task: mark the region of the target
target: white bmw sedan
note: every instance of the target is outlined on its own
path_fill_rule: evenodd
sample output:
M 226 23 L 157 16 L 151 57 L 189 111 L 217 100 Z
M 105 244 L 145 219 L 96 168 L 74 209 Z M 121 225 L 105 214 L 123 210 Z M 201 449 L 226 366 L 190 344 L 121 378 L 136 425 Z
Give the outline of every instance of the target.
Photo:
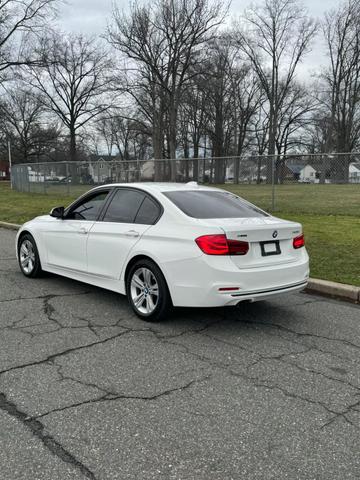
M 217 307 L 237 304 L 242 301 L 255 301 L 285 293 L 300 291 L 306 286 L 309 275 L 309 259 L 305 248 L 301 225 L 274 217 L 232 193 L 219 189 L 200 186 L 193 182 L 188 184 L 160 183 L 115 184 L 95 188 L 81 197 L 68 207 L 57 207 L 48 215 L 39 217 L 23 225 L 17 236 L 16 247 L 20 268 L 26 277 L 36 277 L 44 271 L 51 272 L 127 295 L 132 308 L 139 317 L 151 321 L 157 321 L 163 318 L 172 306 L 201 307 Z

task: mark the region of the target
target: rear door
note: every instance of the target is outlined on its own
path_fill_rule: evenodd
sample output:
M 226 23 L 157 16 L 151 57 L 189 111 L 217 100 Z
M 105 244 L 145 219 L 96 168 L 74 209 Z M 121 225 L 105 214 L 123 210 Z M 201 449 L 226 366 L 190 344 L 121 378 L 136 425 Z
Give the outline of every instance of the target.
M 161 210 L 159 205 L 143 191 L 125 187 L 116 189 L 106 210 L 99 221 L 94 224 L 89 234 L 87 245 L 87 256 L 88 272 L 94 275 L 111 279 L 119 279 L 124 264 L 131 250 L 141 238 L 145 231 L 149 229 L 157 220 L 161 214 Z

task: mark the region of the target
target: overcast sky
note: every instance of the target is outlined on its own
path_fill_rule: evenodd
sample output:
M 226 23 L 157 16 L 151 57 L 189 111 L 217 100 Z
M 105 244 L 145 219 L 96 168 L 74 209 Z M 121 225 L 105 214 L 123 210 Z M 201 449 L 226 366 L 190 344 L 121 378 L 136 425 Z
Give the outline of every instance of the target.
M 60 28 L 65 31 L 98 34 L 103 33 L 111 16 L 113 0 L 68 0 L 61 8 L 59 23 Z M 314 70 L 319 67 L 319 64 L 326 64 L 327 60 L 324 53 L 324 45 L 320 34 L 315 41 L 313 47 L 313 52 L 306 57 L 301 67 L 301 74 L 309 77 Z M 303 2 L 312 16 L 320 18 L 323 16 L 324 12 L 339 5 L 339 0 L 304 0 Z M 231 7 L 231 17 L 233 18 L 240 14 L 251 2 L 247 0 L 233 0 Z M 126 9 L 129 5 L 129 1 L 125 0 L 116 0 L 119 7 Z

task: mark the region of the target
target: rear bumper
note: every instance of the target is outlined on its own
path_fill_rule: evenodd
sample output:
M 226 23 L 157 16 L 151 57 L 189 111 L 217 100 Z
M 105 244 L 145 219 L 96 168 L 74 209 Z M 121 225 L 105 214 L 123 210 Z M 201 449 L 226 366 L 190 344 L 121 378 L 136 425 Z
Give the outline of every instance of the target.
M 307 281 L 296 284 L 279 287 L 273 289 L 251 292 L 244 293 L 238 294 L 232 294 L 231 297 L 233 297 L 233 301 L 231 301 L 226 305 L 236 305 L 243 301 L 249 301 L 253 302 L 267 299 L 272 297 L 278 295 L 289 293 L 299 292 L 306 288 L 308 281 Z
M 205 256 L 187 261 L 167 263 L 164 268 L 174 306 L 201 307 L 213 307 L 237 305 L 240 301 L 257 301 L 283 294 L 301 291 L 306 287 L 309 277 L 309 258 L 304 248 L 301 257 L 295 262 L 260 268 L 240 269 L 227 257 L 213 257 Z M 219 288 L 237 288 L 232 291 L 220 291 Z

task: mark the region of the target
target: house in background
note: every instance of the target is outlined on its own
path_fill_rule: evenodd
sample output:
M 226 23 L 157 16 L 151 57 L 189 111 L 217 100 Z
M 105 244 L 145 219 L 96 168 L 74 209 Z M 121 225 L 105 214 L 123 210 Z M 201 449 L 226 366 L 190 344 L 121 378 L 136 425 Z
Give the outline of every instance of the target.
M 10 180 L 10 176 L 9 165 L 8 161 L 6 161 L 0 160 L 0 181 L 9 180 Z
M 90 162 L 83 162 L 82 169 L 82 175 L 83 183 L 88 183 L 91 179 L 91 183 L 98 184 L 117 182 L 135 182 L 139 177 L 140 167 L 135 160 L 124 160 L 119 156 L 97 156 L 93 155 Z
M 360 183 L 360 162 L 354 162 L 349 164 L 349 183 Z
M 99 156 L 96 160 L 91 161 L 88 165 L 88 172 L 90 176 L 95 184 L 99 184 L 106 183 L 112 176 L 112 165 L 107 158 Z
M 303 165 L 295 165 L 287 164 L 287 169 L 292 172 L 295 181 L 296 180 L 302 183 L 315 183 L 316 181 L 316 171 L 314 167 L 309 164 Z
M 149 161 L 142 163 L 140 169 L 141 167 L 141 179 L 144 181 L 154 181 L 155 175 L 155 165 L 153 160 L 149 160 Z

